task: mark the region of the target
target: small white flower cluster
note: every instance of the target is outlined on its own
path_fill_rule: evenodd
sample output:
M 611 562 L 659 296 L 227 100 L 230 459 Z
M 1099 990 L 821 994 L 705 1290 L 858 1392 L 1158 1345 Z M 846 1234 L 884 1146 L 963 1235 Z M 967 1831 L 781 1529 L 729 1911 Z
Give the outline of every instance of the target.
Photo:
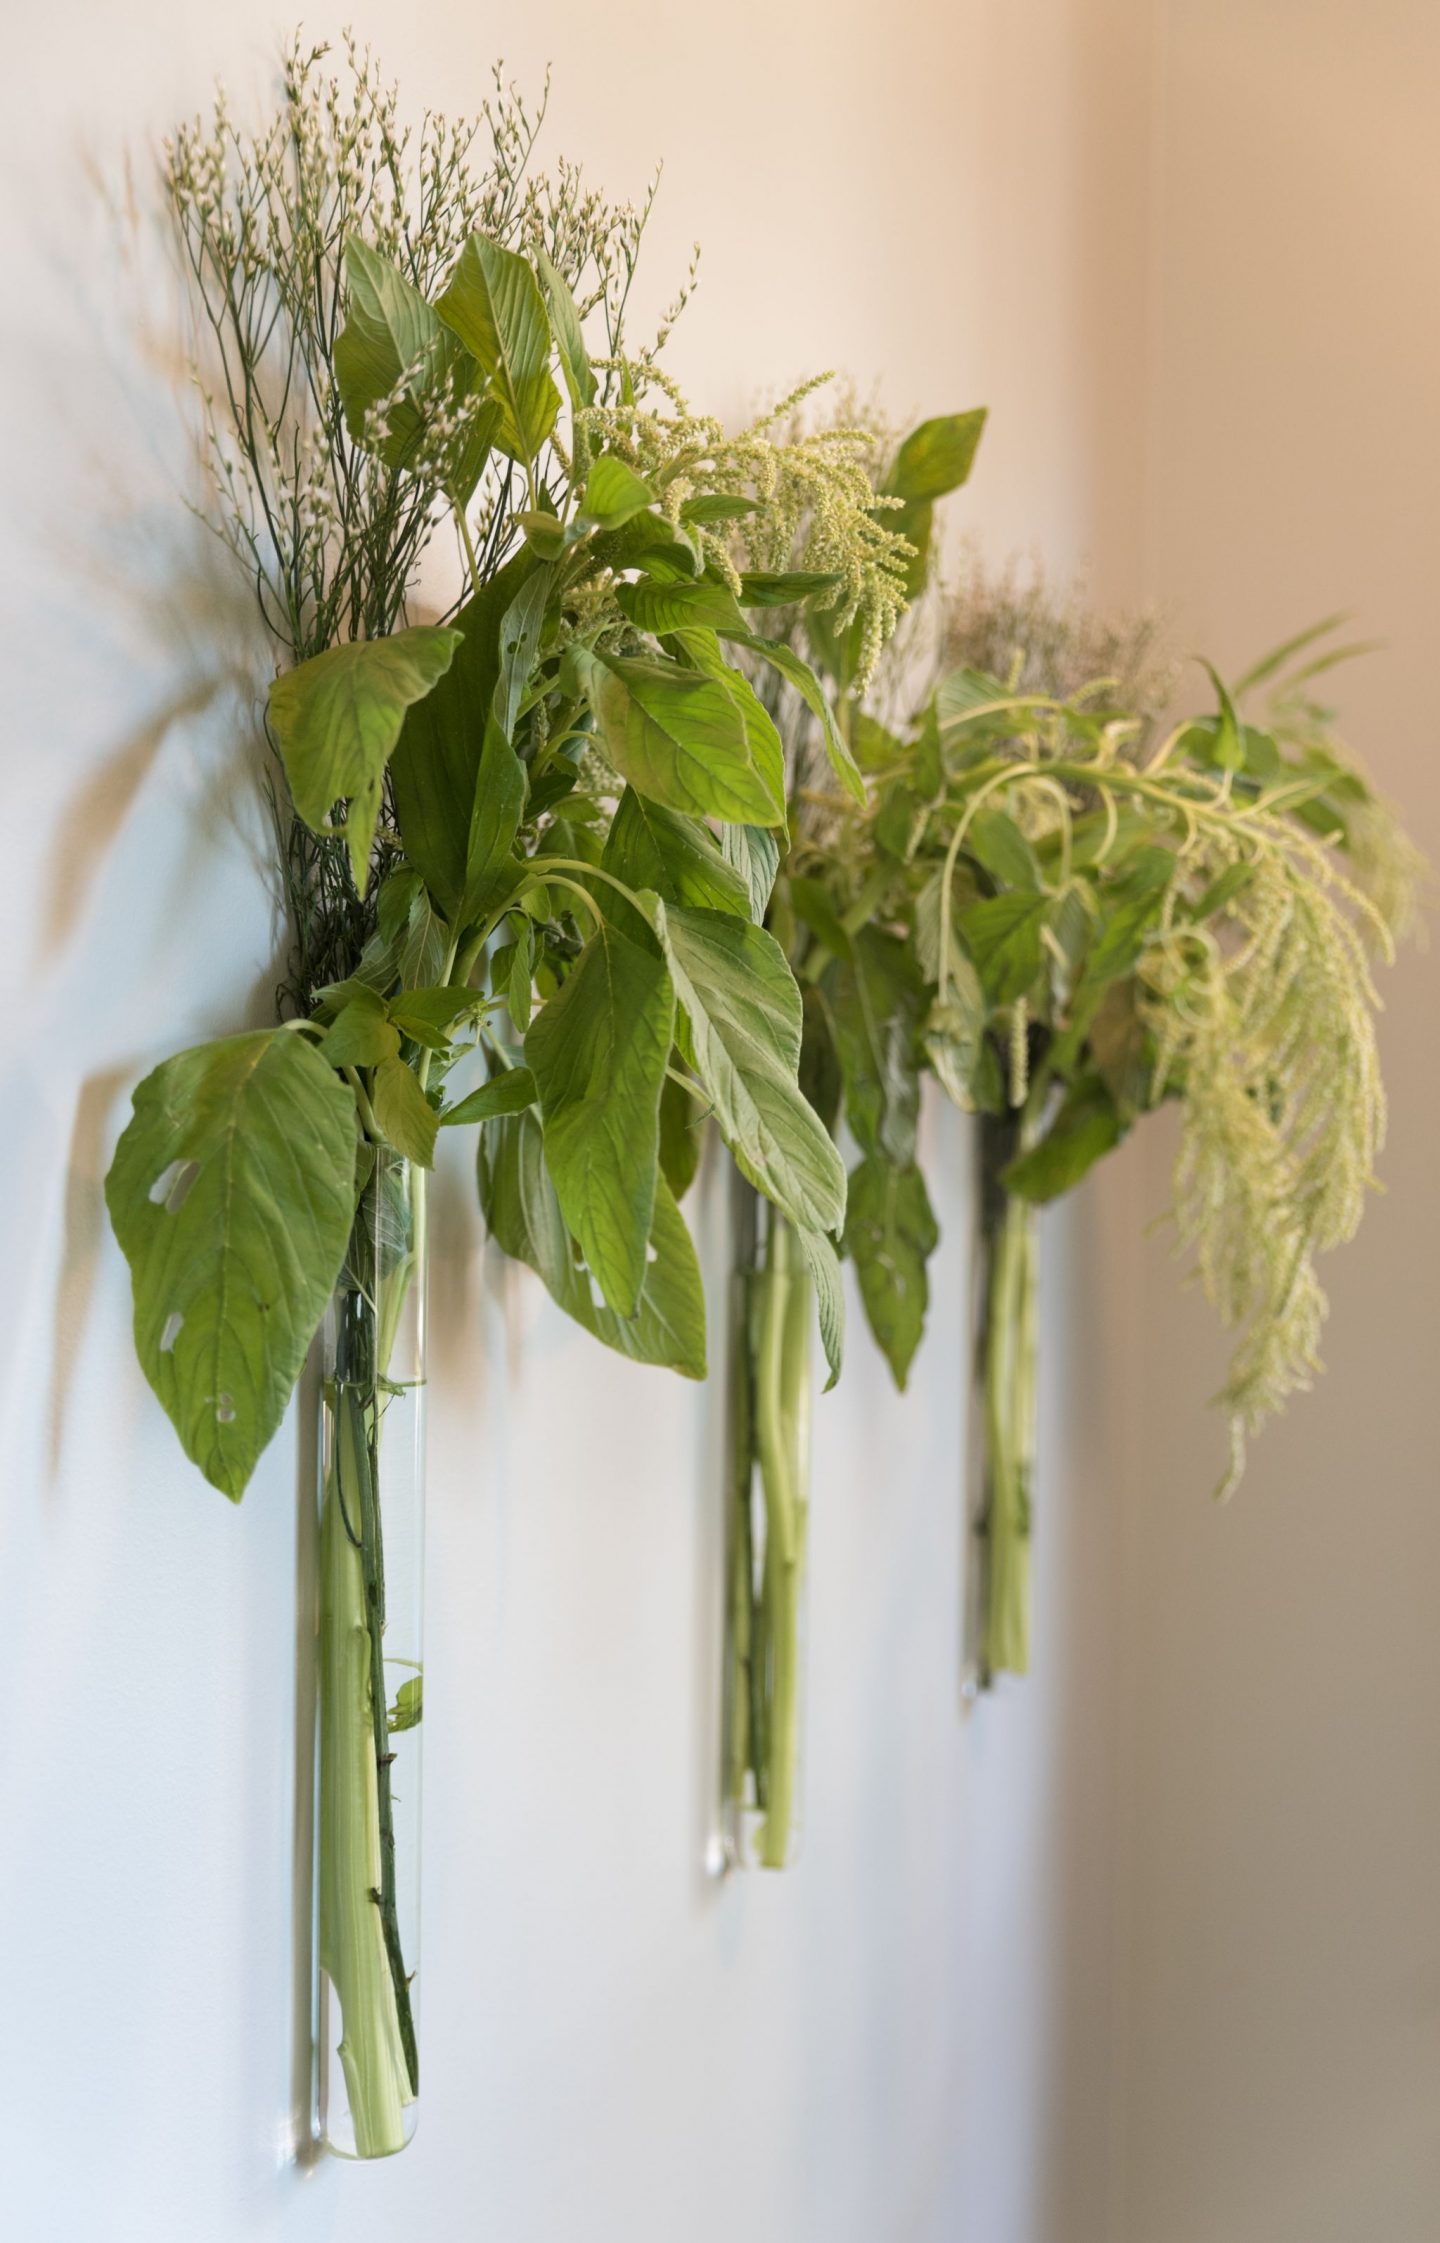
M 426 115 L 413 132 L 399 121 L 397 98 L 368 52 L 347 35 L 342 70 L 326 68 L 327 49 L 293 43 L 284 57 L 282 97 L 274 116 L 253 134 L 236 127 L 222 88 L 210 115 L 185 125 L 165 147 L 164 181 L 194 290 L 204 429 L 220 506 L 218 528 L 253 576 L 272 629 L 297 658 L 340 639 L 387 630 L 403 612 L 407 591 L 484 401 L 455 380 L 437 388 L 412 367 L 371 410 L 359 442 L 348 429 L 333 375 L 334 346 L 345 321 L 344 246 L 361 237 L 433 299 L 472 233 L 547 251 L 586 309 L 602 304 L 608 332 L 617 337 L 649 207 L 610 206 L 566 163 L 550 181 L 528 171 L 547 101 L 530 108 L 496 71 L 493 93 L 474 120 Z M 506 505 L 509 475 L 497 460 L 476 501 L 482 551 Z M 405 443 L 377 455 L 391 432 Z

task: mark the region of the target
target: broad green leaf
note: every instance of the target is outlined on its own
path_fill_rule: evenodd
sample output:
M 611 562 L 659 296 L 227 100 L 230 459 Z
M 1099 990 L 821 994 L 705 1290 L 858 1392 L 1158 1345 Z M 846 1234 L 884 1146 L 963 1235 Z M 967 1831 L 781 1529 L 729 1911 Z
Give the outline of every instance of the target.
M 411 1068 L 397 1058 L 386 1058 L 375 1070 L 372 1078 L 371 1103 L 377 1123 L 388 1144 L 416 1165 L 427 1168 L 432 1165 L 439 1118 Z
M 819 721 L 827 755 L 835 772 L 854 799 L 861 804 L 866 800 L 864 778 L 837 724 L 830 700 L 814 670 L 794 650 L 746 630 L 738 633 L 721 626 L 723 635 L 742 644 L 786 679 L 815 718 Z
M 1002 810 L 982 808 L 972 818 L 966 837 L 968 852 L 992 878 L 1006 888 L 1033 890 L 1040 885 L 1039 868 L 1034 851 L 1012 818 Z
M 820 1334 L 829 1374 L 824 1391 L 830 1391 L 837 1382 L 842 1368 L 845 1330 L 845 1301 L 839 1261 L 829 1235 L 795 1226 L 795 1235 L 805 1258 L 813 1286 Z
M 751 914 L 751 896 L 744 877 L 728 863 L 720 846 L 704 823 L 656 805 L 626 786 L 612 821 L 601 860 L 602 868 L 634 890 L 651 889 L 667 903 L 722 910 L 747 919 Z
M 922 1335 L 928 1300 L 927 1261 L 940 1237 L 920 1169 L 912 1163 L 901 1166 L 868 1155 L 850 1174 L 844 1247 L 854 1261 L 869 1325 L 890 1366 L 897 1387 L 903 1391 L 913 1357 Z
M 699 1267 L 687 1227 L 663 1178 L 657 1181 L 642 1287 L 636 1314 L 628 1319 L 595 1300 L 587 1271 L 566 1228 L 546 1160 L 540 1121 L 531 1111 L 504 1118 L 482 1135 L 479 1159 L 480 1196 L 488 1224 L 501 1249 L 534 1270 L 563 1311 L 602 1342 L 635 1361 L 667 1366 L 698 1380 L 705 1376 L 705 1306 Z
M 347 320 L 333 347 L 335 374 L 350 435 L 365 444 L 369 410 L 387 399 L 388 434 L 378 445 L 378 454 L 391 468 L 410 468 L 421 448 L 433 403 L 442 395 L 463 403 L 477 378 L 477 366 L 427 301 L 395 266 L 361 241 L 351 239 L 346 248 Z M 444 486 L 461 506 L 472 494 L 499 419 L 499 409 L 488 403 L 471 416 L 444 474 Z
M 1086 983 L 1098 987 L 1129 973 L 1138 959 L 1150 930 L 1158 923 L 1164 896 L 1176 871 L 1175 853 L 1158 845 L 1148 845 L 1136 852 L 1122 879 L 1104 885 L 1100 891 L 1102 918 L 1085 963 Z
M 1088 1075 L 1071 1089 L 1043 1137 L 1008 1166 L 1002 1178 L 1007 1191 L 1033 1203 L 1045 1203 L 1073 1187 L 1097 1160 L 1118 1143 L 1126 1129 L 1107 1084 L 1095 1075 Z
M 446 920 L 435 910 L 428 891 L 422 886 L 412 906 L 408 923 L 400 945 L 396 969 L 406 989 L 432 987 L 446 971 L 450 948 L 450 933 Z
M 844 1170 L 829 1134 L 801 1095 L 798 1085 L 802 1024 L 801 995 L 778 943 L 763 929 L 726 913 L 664 905 L 657 897 L 648 906 L 687 1027 L 681 1044 L 712 1101 L 716 1122 L 742 1173 L 800 1228 L 836 1231 L 844 1218 Z
M 366 1002 L 358 994 L 340 1008 L 325 1036 L 323 1050 L 326 1063 L 333 1068 L 355 1067 L 368 1068 L 398 1054 L 400 1039 L 399 1032 L 386 1017 L 383 1006 Z
M 808 979 L 802 986 L 802 1035 L 798 1082 L 803 1096 L 832 1137 L 836 1134 L 842 1108 L 844 1084 L 829 1006 L 822 990 Z
M 668 572 L 679 578 L 695 579 L 702 574 L 702 557 L 695 539 L 682 527 L 678 528 L 657 511 L 643 510 L 630 517 L 615 530 L 598 534 L 595 539 L 596 560 L 617 572 L 639 567 L 658 577 Z
M 534 554 L 546 560 L 553 560 L 563 554 L 572 540 L 571 530 L 552 513 L 543 509 L 527 509 L 516 513 L 514 520 Z
M 548 370 L 551 347 L 549 320 L 536 273 L 524 257 L 477 233 L 469 239 L 435 308 L 441 320 L 455 334 L 488 377 L 491 394 L 501 409 L 496 444 L 523 465 L 533 461 L 553 428 L 559 407 L 559 394 Z
M 842 581 L 838 575 L 803 571 L 784 572 L 755 572 L 743 574 L 741 578 L 741 606 L 760 608 L 797 605 L 836 589 Z
M 356 887 L 364 892 L 385 767 L 399 739 L 407 710 L 427 697 L 450 666 L 462 636 L 457 630 L 421 625 L 381 638 L 338 645 L 281 674 L 270 687 L 269 712 L 297 812 L 312 831 L 322 832 L 337 801 L 348 798 L 346 833 Z
M 883 1155 L 902 1166 L 914 1158 L 919 1106 L 919 1027 L 925 993 L 915 962 L 902 941 L 869 926 L 854 937 L 849 959 L 836 959 L 826 970 L 823 986 L 830 1008 L 845 1084 L 845 1108 L 850 1128 L 863 1152 Z
M 562 1213 L 611 1307 L 623 1318 L 636 1313 L 656 1195 L 660 1093 L 673 1036 L 674 996 L 661 960 L 601 922 L 559 990 L 536 1015 L 525 1038 L 525 1058 L 536 1080 L 544 1123 L 545 1156 Z
M 885 493 L 908 501 L 923 502 L 936 500 L 966 483 L 988 414 L 984 408 L 960 414 L 938 416 L 922 423 L 903 441 L 885 482 Z
M 851 939 L 841 920 L 828 890 L 820 878 L 791 873 L 787 878 L 785 890 L 796 916 L 834 957 L 847 958 L 851 952 Z
M 582 512 L 583 518 L 604 529 L 616 529 L 643 510 L 654 505 L 656 494 L 649 484 L 623 460 L 614 454 L 602 453 L 593 463 L 586 481 Z
M 959 928 L 992 1005 L 1010 1005 L 1029 992 L 1040 972 L 1043 961 L 1043 931 L 1050 898 L 1041 892 L 1017 890 L 974 904 L 962 914 Z
M 512 955 L 506 981 L 506 1006 L 509 1017 L 518 1034 L 523 1037 L 528 1028 L 533 1008 L 534 948 L 533 928 L 529 919 L 523 919 L 512 949 Z
M 444 912 L 461 928 L 476 916 L 508 858 L 525 808 L 525 771 L 492 714 L 502 669 L 501 626 L 539 563 L 523 550 L 460 609 L 455 621 L 462 640 L 449 669 L 430 696 L 410 710 L 391 763 L 396 809 L 406 852 Z
M 392 944 L 400 940 L 408 924 L 413 906 L 423 889 L 424 884 L 418 869 L 403 863 L 387 875 L 376 894 L 376 909 L 378 932 L 385 943 Z
M 906 751 L 904 744 L 896 735 L 862 710 L 852 708 L 851 734 L 855 759 L 862 773 L 882 774 L 903 757 Z
M 931 806 L 929 798 L 902 781 L 887 788 L 873 827 L 876 844 L 899 863 L 909 863 L 917 853 L 927 825 Z
M 928 581 L 934 526 L 934 506 L 929 500 L 907 500 L 899 508 L 886 510 L 884 526 L 907 541 L 913 550 L 905 559 L 903 589 L 906 601 L 913 604 L 919 597 Z
M 955 956 L 945 999 L 936 998 L 926 1015 L 921 1032 L 921 1039 L 930 1067 L 946 1094 L 962 1111 L 974 1111 L 977 1101 L 976 1079 L 982 1056 L 986 1009 L 983 991 L 974 964 L 962 953 Z
M 736 521 L 762 511 L 761 503 L 753 498 L 721 493 L 701 493 L 681 503 L 680 520 L 708 526 Z
M 683 1200 L 695 1176 L 702 1147 L 707 1108 L 702 1098 L 675 1079 L 673 1074 L 666 1077 L 660 1103 L 660 1135 L 659 1156 L 661 1172 L 677 1201 Z
M 499 671 L 492 707 L 493 716 L 507 742 L 513 742 L 521 705 L 537 659 L 552 582 L 552 570 L 544 564 L 529 574 L 500 618 L 499 630 Z
M 657 636 L 697 628 L 708 628 L 745 641 L 749 636 L 744 620 L 728 586 L 707 578 L 696 581 L 659 582 L 649 579 L 623 583 L 616 588 L 617 605 L 637 629 Z
M 439 1037 L 434 1049 L 449 1040 L 449 1032 L 457 1021 L 474 1010 L 479 1000 L 474 989 L 453 984 L 433 985 L 406 988 L 391 1000 L 388 1012 L 396 1025 L 415 1040 L 425 1042 Z
M 607 753 L 623 777 L 642 794 L 668 808 L 737 823 L 781 825 L 785 817 L 783 762 L 777 738 L 773 765 L 758 766 L 736 676 L 735 686 L 669 662 L 601 656 L 584 659 L 580 673 Z
M 721 828 L 720 845 L 725 860 L 747 884 L 750 900 L 750 917 L 758 924 L 762 923 L 768 908 L 779 866 L 780 846 L 777 836 L 767 828 L 745 824 L 727 823 Z
M 1128 1125 L 1138 1113 L 1152 1104 L 1155 1093 L 1153 1043 L 1137 1008 L 1135 986 L 1131 979 L 1110 983 L 1090 1021 L 1087 1040 L 1090 1059 L 1109 1092 L 1123 1123 Z
M 545 250 L 538 246 L 533 253 L 544 291 L 563 375 L 573 411 L 578 412 L 595 401 L 595 382 L 583 336 L 579 311 L 569 286 Z
M 672 642 L 683 662 L 724 686 L 735 702 L 743 727 L 750 758 L 779 800 L 785 801 L 786 773 L 784 749 L 774 722 L 749 681 L 727 659 L 718 634 L 709 628 L 687 628 L 671 633 Z
M 914 944 L 921 971 L 928 982 L 935 984 L 939 981 L 945 876 L 943 865 L 938 867 L 916 896 L 913 909 Z M 951 930 L 949 966 L 952 975 L 960 970 L 960 960 L 968 961 L 956 938 L 955 930 L 963 913 L 980 899 L 974 872 L 967 864 L 958 862 L 951 876 Z
M 352 1093 L 302 1034 L 270 1029 L 193 1049 L 163 1063 L 140 1083 L 106 1183 L 107 1206 L 134 1283 L 136 1348 L 145 1374 L 175 1426 L 186 1452 L 216 1488 L 238 1500 L 260 1454 L 277 1429 L 344 1260 L 354 1207 L 355 1105 Z
M 505 1068 L 486 1083 L 440 1115 L 440 1126 L 445 1127 L 482 1123 L 524 1110 L 537 1102 L 538 1092 L 534 1077 L 527 1066 Z

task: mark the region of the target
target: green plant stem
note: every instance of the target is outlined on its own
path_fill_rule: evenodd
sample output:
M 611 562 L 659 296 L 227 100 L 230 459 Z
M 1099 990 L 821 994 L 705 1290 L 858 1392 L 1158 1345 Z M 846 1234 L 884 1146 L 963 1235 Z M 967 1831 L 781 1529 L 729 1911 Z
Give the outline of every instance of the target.
M 389 2155 L 406 2144 L 403 2111 L 418 2093 L 418 2050 L 398 1919 L 395 1836 L 384 1660 L 385 1574 L 379 1476 L 385 1373 L 407 1291 L 416 1274 L 424 1201 L 411 1205 L 411 1247 L 394 1269 L 382 1273 L 374 1240 L 383 1233 L 378 1208 L 368 1236 L 362 1216 L 351 1243 L 350 1276 L 339 1301 L 335 1374 L 326 1395 L 331 1417 L 330 1465 L 322 1517 L 320 1861 L 320 1957 L 339 2003 L 344 2034 L 339 2047 L 358 2155 Z
M 981 1525 L 984 1571 L 981 1659 L 987 1677 L 998 1672 L 1026 1673 L 1030 1656 L 1031 1556 L 1031 1492 L 1035 1436 L 1038 1324 L 1036 1211 L 987 1177 L 985 1237 L 986 1269 L 981 1349 L 985 1445 L 985 1505 Z
M 744 1283 L 744 1306 L 737 1319 L 742 1358 L 736 1374 L 736 1471 L 730 1581 L 727 1789 L 733 1807 L 744 1805 L 747 1773 L 754 1778 L 754 1803 L 764 1815 L 755 1841 L 761 1866 L 780 1869 L 787 1860 L 795 1816 L 799 1736 L 799 1612 L 806 1552 L 811 1313 L 810 1283 L 797 1242 L 783 1218 L 770 1211 L 764 1263 Z M 753 1501 L 757 1477 L 765 1525 L 757 1585 Z

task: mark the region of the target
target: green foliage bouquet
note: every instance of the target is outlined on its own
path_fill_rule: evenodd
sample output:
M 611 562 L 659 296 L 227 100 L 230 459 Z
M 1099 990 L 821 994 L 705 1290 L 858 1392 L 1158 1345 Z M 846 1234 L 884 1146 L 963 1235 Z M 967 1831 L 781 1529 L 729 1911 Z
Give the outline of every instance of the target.
M 861 1160 L 850 1176 L 846 1238 L 870 1325 L 902 1386 L 924 1325 L 927 1261 L 939 1237 L 915 1150 L 914 1117 L 923 1073 L 980 1122 L 981 1405 L 985 1452 L 979 1666 L 983 1676 L 1028 1665 L 1030 1516 L 1037 1329 L 1035 1211 L 1070 1189 L 1149 1112 L 1173 1100 L 1182 1120 L 1171 1210 L 1179 1244 L 1237 1342 L 1221 1400 L 1231 1425 L 1227 1492 L 1243 1470 L 1246 1437 L 1314 1375 L 1325 1303 L 1315 1259 L 1355 1232 L 1384 1130 L 1372 970 L 1414 918 L 1421 861 L 1336 734 L 1318 684 L 1346 654 L 1331 619 L 1278 648 L 1229 690 L 1213 669 L 1214 713 L 1165 725 L 1172 675 L 1148 623 L 1108 630 L 1071 601 L 972 569 L 940 620 L 934 680 L 911 721 L 880 723 L 852 691 L 842 721 L 868 782 L 863 809 L 825 788 L 779 895 L 799 976 L 812 993 L 813 1074 L 838 1081 Z M 848 685 L 823 625 L 808 643 L 838 688 Z M 892 483 L 915 439 L 893 451 Z
M 341 2012 L 347 2148 L 371 2156 L 403 2146 L 418 2085 L 410 1970 L 402 1937 L 392 1763 L 422 1713 L 417 1659 L 389 1705 L 385 1544 L 394 1432 L 424 1374 L 412 1347 L 395 1356 L 424 1279 L 424 1181 L 441 1127 L 480 1125 L 479 1192 L 493 1233 L 588 1330 L 634 1359 L 704 1374 L 704 1305 L 695 1251 L 675 1198 L 694 1163 L 694 1114 L 710 1111 L 741 1169 L 783 1216 L 828 1295 L 844 1208 L 844 1168 L 799 1086 L 801 994 L 762 919 L 787 820 L 783 755 L 773 722 L 726 648 L 771 654 L 756 621 L 778 599 L 812 601 L 875 649 L 901 605 L 904 545 L 873 513 L 862 439 L 827 434 L 787 441 L 765 422 L 735 438 L 687 408 L 648 350 L 630 352 L 623 325 L 645 214 L 606 205 L 565 165 L 551 181 L 526 172 L 539 120 L 500 87 L 476 124 L 430 119 L 412 142 L 369 59 L 352 51 L 345 81 L 296 46 L 277 117 L 251 137 L 220 107 L 168 146 L 167 185 L 195 301 L 217 529 L 248 572 L 282 660 L 268 697 L 279 864 L 296 938 L 278 1023 L 181 1053 L 142 1081 L 107 1184 L 110 1215 L 133 1274 L 138 1357 L 190 1456 L 216 1488 L 238 1500 L 326 1319 L 322 1512 L 320 1958 Z M 464 591 L 438 618 L 414 619 L 418 563 L 445 529 L 463 559 Z M 819 707 L 809 668 L 782 648 L 774 657 Z M 483 1081 L 452 1096 L 451 1072 L 479 1059 Z
M 842 1302 L 829 1274 L 792 1234 L 784 1209 L 763 1206 L 742 1176 L 736 1192 L 734 1309 L 729 1366 L 733 1461 L 729 1514 L 722 1794 L 725 1858 L 780 1869 L 792 1858 L 799 1822 L 800 1674 L 809 1508 L 811 1391 L 810 1292 L 821 1276 L 820 1317 L 832 1384 L 840 1368 Z M 848 1238 L 863 1241 L 886 1216 L 891 1191 L 925 1196 L 914 1161 L 919 1080 L 904 1085 L 871 1060 L 869 992 L 855 971 L 856 950 L 837 923 L 821 876 L 838 834 L 850 831 L 869 799 L 857 752 L 866 748 L 857 706 L 881 650 L 874 624 L 833 605 L 801 604 L 782 578 L 773 589 L 783 605 L 772 621 L 784 644 L 766 646 L 759 681 L 786 741 L 790 842 L 769 903 L 768 925 L 800 972 L 804 993 L 799 1071 L 806 1093 L 832 1133 L 839 1119 L 842 1080 L 854 1089 L 845 1114 L 865 1157 L 850 1178 Z M 876 461 L 875 525 L 901 539 L 903 597 L 914 602 L 926 584 L 935 502 L 967 477 L 986 416 L 979 412 L 934 418 L 917 428 L 893 456 Z M 832 440 L 875 445 L 862 417 L 831 429 Z M 817 683 L 806 653 L 825 671 L 837 706 Z M 857 1253 L 863 1279 L 874 1264 Z

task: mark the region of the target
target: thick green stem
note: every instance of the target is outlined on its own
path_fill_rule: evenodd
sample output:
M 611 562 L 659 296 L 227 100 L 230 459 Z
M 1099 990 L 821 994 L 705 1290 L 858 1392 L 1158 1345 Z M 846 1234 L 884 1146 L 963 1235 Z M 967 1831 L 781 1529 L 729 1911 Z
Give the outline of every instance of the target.
M 395 1996 L 393 1969 L 378 1897 L 383 1876 L 379 1790 L 373 1716 L 372 1642 L 364 1559 L 353 1520 L 359 1516 L 358 1489 L 346 1485 L 345 1452 L 354 1442 L 342 1433 L 349 1411 L 341 1405 L 325 1494 L 321 1531 L 322 1607 L 321 1630 L 319 1857 L 319 1955 L 340 2006 L 344 2034 L 339 2049 L 358 2155 L 371 2158 L 405 2147 L 404 2107 L 414 2098 Z
M 1028 1671 L 1030 1651 L 1031 1492 L 1035 1438 L 1038 1324 L 1036 1210 L 997 1185 L 987 1186 L 986 1277 L 981 1351 L 986 1460 L 985 1507 L 980 1529 L 983 1541 L 984 1581 L 981 1657 L 986 1674 Z
M 761 1866 L 783 1868 L 790 1848 L 796 1812 L 800 1706 L 800 1610 L 806 1553 L 812 1292 L 803 1257 L 786 1223 L 771 1210 L 762 1265 L 738 1281 L 732 1377 L 734 1474 L 728 1580 L 725 1793 L 732 1813 L 752 1803 L 764 1816 L 755 1838 Z M 747 1239 L 752 1241 L 755 1209 L 747 1203 Z
M 409 1983 L 400 1937 L 384 1647 L 386 1604 L 381 1492 L 381 1428 L 391 1390 L 386 1372 L 404 1302 L 416 1272 L 424 1205 L 407 1203 L 410 1241 L 388 1268 L 379 1246 L 395 1213 L 383 1203 L 379 1171 L 357 1221 L 338 1305 L 335 1364 L 326 1392 L 331 1441 L 321 1529 L 321 1732 L 318 1884 L 320 1960 L 339 2004 L 343 2035 L 339 2048 L 357 2155 L 377 2157 L 401 2149 L 408 2138 L 403 2113 L 418 2092 L 418 2058 Z

